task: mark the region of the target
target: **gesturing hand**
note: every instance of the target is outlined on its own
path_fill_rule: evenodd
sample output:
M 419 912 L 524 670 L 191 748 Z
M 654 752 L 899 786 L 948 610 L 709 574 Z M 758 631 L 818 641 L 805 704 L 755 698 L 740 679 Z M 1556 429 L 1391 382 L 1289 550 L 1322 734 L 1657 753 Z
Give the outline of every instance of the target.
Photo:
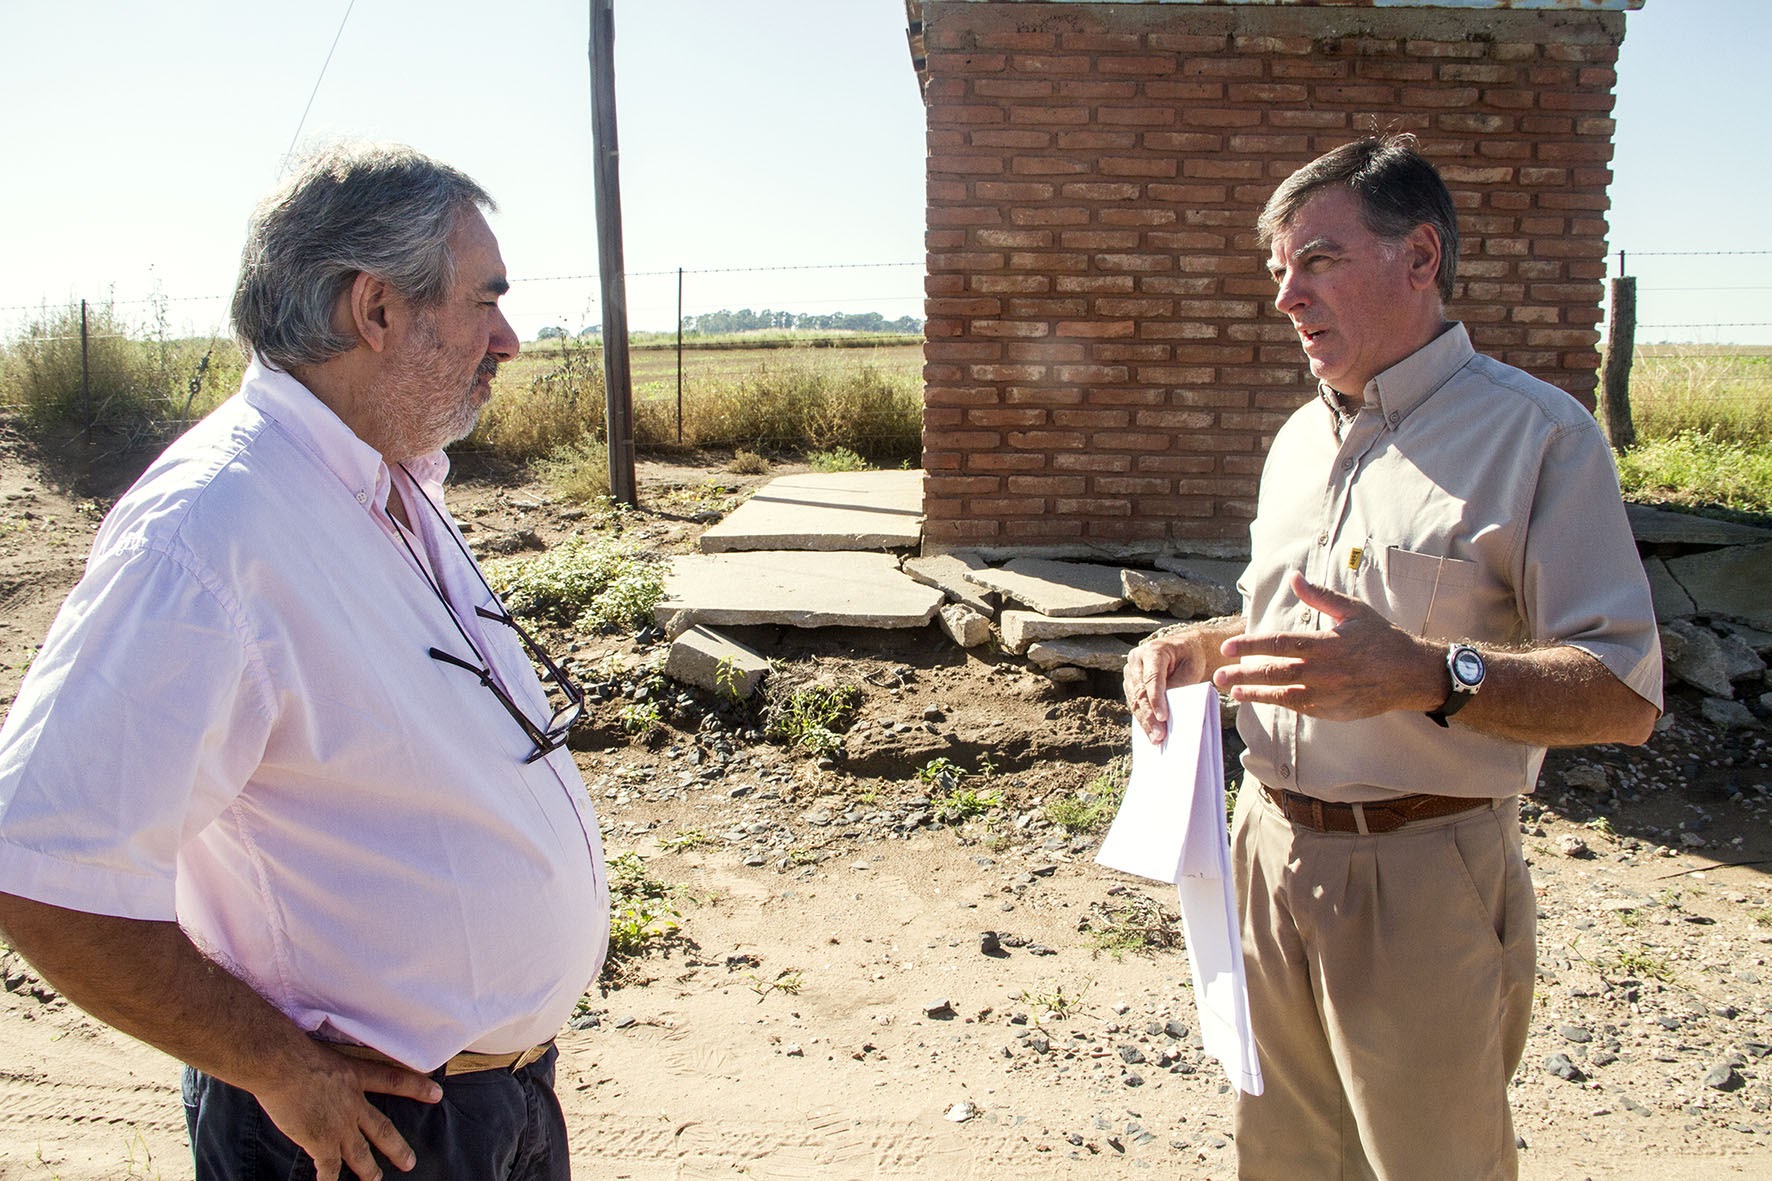
M 1238 701 L 1264 703 L 1331 720 L 1352 720 L 1400 709 L 1433 710 L 1446 694 L 1442 649 L 1396 628 L 1365 603 L 1311 583 L 1295 570 L 1289 577 L 1290 588 L 1302 603 L 1333 622 L 1327 630 L 1251 633 L 1227 640 L 1222 651 L 1232 660 L 1214 674 L 1215 685 Z

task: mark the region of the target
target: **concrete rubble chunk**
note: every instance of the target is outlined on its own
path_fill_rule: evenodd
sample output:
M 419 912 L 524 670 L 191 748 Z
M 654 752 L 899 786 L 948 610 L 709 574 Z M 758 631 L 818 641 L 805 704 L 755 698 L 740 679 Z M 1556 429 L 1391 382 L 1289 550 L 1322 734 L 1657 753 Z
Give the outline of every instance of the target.
M 1725 621 L 1718 624 L 1718 630 L 1727 635 L 1734 636 L 1763 658 L 1772 658 L 1772 632 L 1765 631 Z
M 1055 617 L 1074 617 L 1098 615 L 1116 610 L 1126 603 L 1121 587 L 1121 567 L 1033 558 L 1017 558 L 1000 568 L 988 568 L 966 575 L 970 580 L 1045 615 Z
M 1710 723 L 1724 729 L 1751 729 L 1760 727 L 1760 722 L 1744 704 L 1738 701 L 1714 697 L 1706 697 L 1701 704 L 1701 714 Z
M 1673 544 L 1723 546 L 1752 546 L 1772 542 L 1772 530 L 1641 505 L 1626 503 L 1626 513 L 1635 539 L 1646 544 Z
M 1082 617 L 1052 617 L 1037 612 L 1006 608 L 997 622 L 1006 649 L 1020 655 L 1032 642 L 1088 635 L 1135 635 L 1140 638 L 1166 624 L 1166 620 L 1142 614 L 1123 613 Z
M 1772 543 L 1728 548 L 1671 559 L 1667 563 L 1669 570 L 1693 599 L 1696 614 L 1723 617 L 1760 629 L 1772 630 L 1772 595 L 1767 595 L 1767 583 L 1772 580 Z
M 780 477 L 764 485 L 745 502 L 702 534 L 697 544 L 704 554 L 779 550 L 858 551 L 916 548 L 921 542 L 923 473 L 916 469 L 868 472 L 809 473 Z
M 668 678 L 740 700 L 747 700 L 754 694 L 770 667 L 766 657 L 706 626 L 694 626 L 680 635 L 671 644 L 663 672 Z
M 779 551 L 762 551 L 711 555 L 680 555 L 671 559 L 664 596 L 654 610 L 654 618 L 662 623 L 679 611 L 690 611 L 699 624 L 721 626 L 776 624 L 810 628 L 844 626 L 886 628 L 915 628 L 928 624 L 944 601 L 941 591 L 918 583 L 899 572 L 896 557 L 882 553 Z
M 1759 675 L 1766 671 L 1767 663 L 1748 644 L 1734 634 L 1723 633 L 1718 638 L 1726 675 L 1732 682 Z
M 942 628 L 951 639 L 962 648 L 972 648 L 986 643 L 992 635 L 990 622 L 985 616 L 963 603 L 947 603 L 940 608 L 938 616 Z
M 998 605 L 996 593 L 985 589 L 970 579 L 970 574 L 990 568 L 987 563 L 976 554 L 965 552 L 909 557 L 903 564 L 904 573 L 918 582 L 939 588 L 953 601 L 964 604 L 988 619 L 995 617 Z
M 1663 626 L 1681 640 L 1682 645 L 1677 657 L 1664 650 L 1667 669 L 1680 679 L 1713 696 L 1725 698 L 1733 698 L 1733 690 L 1721 644 L 1717 636 L 1707 628 L 1686 620 L 1674 620 Z
M 1187 619 L 1221 616 L 1235 611 L 1240 604 L 1236 592 L 1215 581 L 1168 570 L 1153 572 L 1128 569 L 1122 571 L 1122 587 L 1127 599 L 1144 611 L 1165 611 L 1178 618 Z
M 1656 619 L 1660 622 L 1681 618 L 1688 618 L 1695 613 L 1695 605 L 1690 597 L 1668 569 L 1665 562 L 1659 558 L 1648 558 L 1643 565 L 1648 578 Z
M 1067 665 L 1082 668 L 1118 672 L 1122 670 L 1133 645 L 1114 637 L 1104 636 L 1051 639 L 1030 644 L 1027 653 L 1030 662 L 1043 670 Z

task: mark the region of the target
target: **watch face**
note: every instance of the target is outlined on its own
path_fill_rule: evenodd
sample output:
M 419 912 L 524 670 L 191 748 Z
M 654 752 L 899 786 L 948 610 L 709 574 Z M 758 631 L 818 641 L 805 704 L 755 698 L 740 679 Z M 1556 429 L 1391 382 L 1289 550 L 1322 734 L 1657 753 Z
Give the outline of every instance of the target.
M 1483 661 L 1479 653 L 1469 648 L 1462 648 L 1455 652 L 1450 667 L 1453 675 L 1463 686 L 1475 686 L 1483 681 L 1485 669 Z

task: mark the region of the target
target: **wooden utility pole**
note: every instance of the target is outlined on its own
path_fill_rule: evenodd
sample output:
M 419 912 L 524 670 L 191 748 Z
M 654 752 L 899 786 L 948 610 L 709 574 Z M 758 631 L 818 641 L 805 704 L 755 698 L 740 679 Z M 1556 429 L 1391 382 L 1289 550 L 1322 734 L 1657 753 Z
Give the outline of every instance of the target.
M 614 500 L 634 507 L 637 503 L 634 455 L 633 422 L 619 188 L 619 163 L 614 76 L 613 0 L 590 0 L 590 64 L 592 91 L 594 185 L 603 311 L 602 328 L 606 385 L 606 420 L 610 494 Z
M 1604 360 L 1602 396 L 1609 443 L 1615 451 L 1622 452 L 1635 444 L 1635 436 L 1629 398 L 1629 379 L 1633 361 L 1636 318 L 1636 278 L 1621 275 L 1610 282 L 1610 312 L 1607 349 Z

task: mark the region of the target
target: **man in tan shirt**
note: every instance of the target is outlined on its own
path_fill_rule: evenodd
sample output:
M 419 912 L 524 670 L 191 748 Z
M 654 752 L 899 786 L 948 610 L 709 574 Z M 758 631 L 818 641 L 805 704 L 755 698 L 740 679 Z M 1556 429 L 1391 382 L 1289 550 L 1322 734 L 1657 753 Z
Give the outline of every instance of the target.
M 1247 748 L 1232 838 L 1252 1015 L 1266 1091 L 1237 1105 L 1240 1174 L 1246 1178 L 1514 1178 L 1518 1164 L 1506 1088 L 1525 1046 L 1534 972 L 1535 903 L 1520 847 L 1517 797 L 1533 789 L 1547 746 L 1646 741 L 1660 708 L 1661 661 L 1649 592 L 1624 513 L 1610 452 L 1591 415 L 1563 392 L 1474 352 L 1463 326 L 1445 319 L 1457 257 L 1456 211 L 1439 176 L 1406 136 L 1349 143 L 1302 168 L 1278 188 L 1259 220 L 1279 310 L 1292 321 L 1321 390 L 1277 434 L 1266 462 L 1242 590 L 1245 614 L 1196 624 L 1146 641 L 1128 661 L 1124 684 L 1136 721 L 1158 740 L 1167 727 L 1163 688 L 1208 679 L 1240 703 L 1239 730 Z

